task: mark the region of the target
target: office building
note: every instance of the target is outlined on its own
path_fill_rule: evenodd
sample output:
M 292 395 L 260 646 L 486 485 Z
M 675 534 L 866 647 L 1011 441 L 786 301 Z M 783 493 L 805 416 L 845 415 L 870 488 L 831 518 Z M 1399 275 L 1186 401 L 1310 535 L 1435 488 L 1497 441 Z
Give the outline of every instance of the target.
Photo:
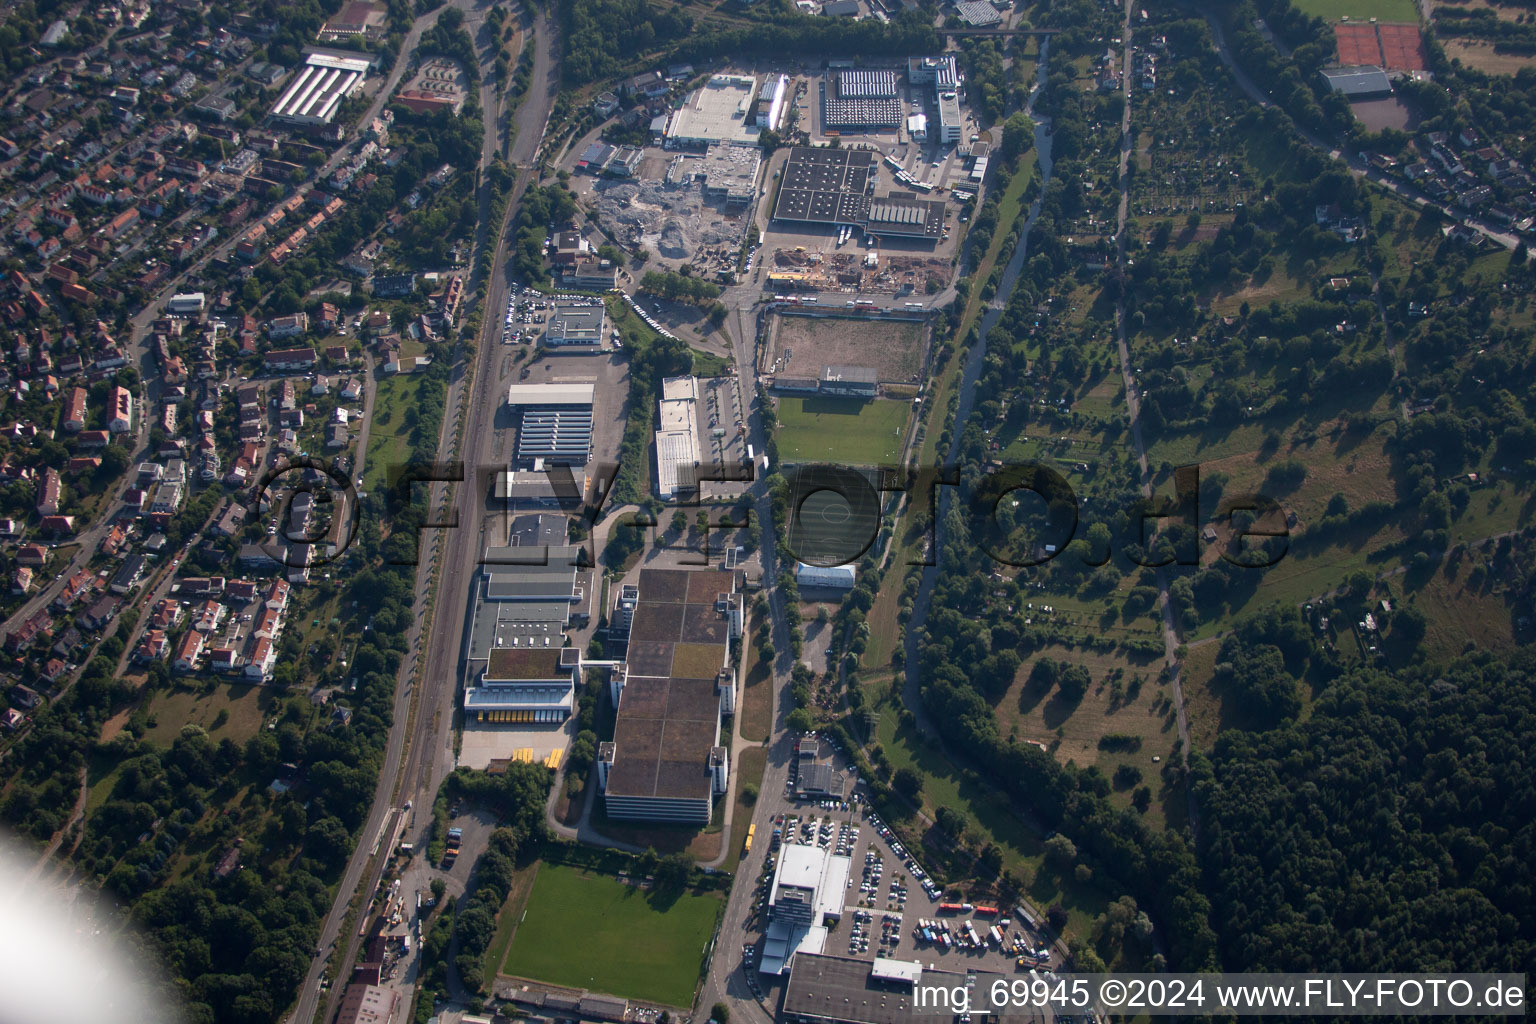
M 609 686 L 617 711 L 613 741 L 600 744 L 596 769 L 610 818 L 705 825 L 710 821 L 714 798 L 728 791 L 729 763 L 726 748 L 720 744 L 722 715 L 735 713 L 736 684 L 731 645 L 742 633 L 742 603 L 734 572 L 721 570 L 642 569 L 634 594 L 623 666 L 614 672 Z
M 589 305 L 559 305 L 547 323 L 543 341 L 545 346 L 553 349 L 582 350 L 598 349 L 602 347 L 606 318 L 605 308 L 600 302 Z

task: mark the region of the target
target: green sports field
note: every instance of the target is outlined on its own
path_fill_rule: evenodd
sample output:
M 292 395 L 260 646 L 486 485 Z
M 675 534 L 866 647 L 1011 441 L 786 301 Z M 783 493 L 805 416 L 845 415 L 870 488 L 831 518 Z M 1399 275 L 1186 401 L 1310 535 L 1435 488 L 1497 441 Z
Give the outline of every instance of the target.
M 779 400 L 777 440 L 780 460 L 791 463 L 822 463 L 861 466 L 872 466 L 897 462 L 911 407 L 910 402 L 886 399 L 867 400 L 830 397 L 784 398 Z
M 1338 21 L 1347 16 L 1353 21 L 1365 22 L 1372 18 L 1385 22 L 1417 23 L 1419 19 L 1418 11 L 1413 0 L 1296 0 L 1295 5 L 1300 12 L 1309 16 L 1321 17 L 1330 22 Z
M 687 895 L 657 897 L 615 879 L 569 867 L 545 864 L 539 869 L 501 973 L 563 986 L 675 1006 L 690 1006 L 699 976 L 704 950 L 713 935 L 720 901 L 713 896 Z

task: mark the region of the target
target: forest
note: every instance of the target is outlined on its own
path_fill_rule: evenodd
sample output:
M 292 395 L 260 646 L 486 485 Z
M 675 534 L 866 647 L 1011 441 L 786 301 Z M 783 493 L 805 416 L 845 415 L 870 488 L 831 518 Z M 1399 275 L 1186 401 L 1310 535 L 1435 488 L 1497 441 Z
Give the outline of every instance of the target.
M 1336 679 L 1317 696 L 1305 721 L 1258 733 L 1229 731 L 1208 754 L 1191 757 L 1191 771 L 1203 817 L 1200 857 L 1223 969 L 1253 971 L 1532 971 L 1536 966 L 1535 866 L 1536 860 L 1536 661 L 1528 650 L 1503 658 L 1477 652 L 1442 668 L 1423 667 L 1395 674 L 1363 668 Z

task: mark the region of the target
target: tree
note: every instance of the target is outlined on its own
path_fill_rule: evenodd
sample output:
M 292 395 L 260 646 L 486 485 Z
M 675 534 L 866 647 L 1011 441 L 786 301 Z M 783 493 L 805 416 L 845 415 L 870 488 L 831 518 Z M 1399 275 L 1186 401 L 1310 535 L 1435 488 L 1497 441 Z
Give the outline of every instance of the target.
M 892 777 L 891 784 L 896 791 L 909 801 L 916 801 L 922 789 L 922 779 L 920 775 L 910 768 L 904 766 L 896 770 Z
M 676 509 L 671 518 L 671 529 L 676 533 L 680 534 L 686 531 L 688 523 L 686 513 L 681 509 Z
M 1271 725 L 1296 716 L 1302 709 L 1298 684 L 1288 672 L 1280 649 L 1272 644 L 1260 644 L 1249 647 L 1236 645 L 1230 640 L 1223 643 L 1222 656 L 1233 651 L 1233 660 L 1220 662 L 1217 667 L 1218 676 L 1228 680 L 1234 693 L 1240 698 L 1245 708 L 1261 723 Z
M 1047 922 L 1053 932 L 1058 935 L 1064 931 L 1069 919 L 1068 913 L 1061 904 L 1054 904 L 1047 910 Z
M 740 794 L 741 801 L 749 806 L 755 804 L 759 796 L 759 788 L 756 784 L 747 783 L 742 786 Z
M 810 712 L 804 708 L 796 708 L 787 715 L 787 727 L 794 732 L 803 733 L 812 731 L 815 724 Z
M 1075 935 L 1068 943 L 1074 970 L 1083 973 L 1104 973 L 1108 970 L 1102 958 L 1087 942 Z
M 717 1024 L 728 1024 L 730 1016 L 729 1006 L 722 1002 L 716 1002 L 711 1008 L 711 1019 Z
M 938 808 L 935 814 L 936 823 L 941 830 L 948 834 L 957 841 L 962 840 L 968 830 L 968 822 L 964 814 L 951 806 L 946 805 Z
M 678 890 L 686 886 L 692 867 L 692 862 L 685 853 L 675 852 L 662 858 L 655 871 L 656 885 L 663 890 Z
M 1032 148 L 1035 125 L 1029 117 L 1021 111 L 1011 115 L 1003 125 L 1000 154 L 1005 162 L 1011 162 Z
M 1058 866 L 1063 867 L 1070 865 L 1076 860 L 1078 853 L 1076 846 L 1070 838 L 1058 833 L 1045 841 L 1044 846 L 1046 860 Z

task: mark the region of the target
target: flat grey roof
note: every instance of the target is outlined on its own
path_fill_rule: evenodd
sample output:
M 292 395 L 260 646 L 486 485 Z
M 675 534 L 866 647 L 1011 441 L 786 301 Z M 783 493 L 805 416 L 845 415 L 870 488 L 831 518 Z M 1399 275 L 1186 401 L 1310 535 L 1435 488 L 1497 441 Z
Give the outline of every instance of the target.
M 591 383 L 568 384 L 564 383 L 539 383 L 535 384 L 513 384 L 508 386 L 507 405 L 522 408 L 537 406 L 565 405 L 577 406 L 581 405 L 590 406 L 594 399 L 595 385 Z
M 913 985 L 902 980 L 885 980 L 876 976 L 869 961 L 822 954 L 800 953 L 795 955 L 783 1003 L 785 1015 L 859 1024 L 904 1024 L 929 1017 L 936 1021 L 953 1019 L 931 1011 L 914 1010 L 912 1003 Z M 983 994 L 996 978 L 1013 977 L 992 972 L 969 971 L 964 973 L 923 969 L 917 983 L 926 987 L 951 987 L 964 982 L 968 975 L 976 975 L 975 991 Z M 1019 1011 L 1001 1014 L 990 1019 L 1006 1022 L 1042 1022 L 1044 1017 L 1037 1013 Z M 973 1013 L 973 1019 L 983 1019 Z
M 1320 72 L 1332 89 L 1347 96 L 1380 94 L 1392 92 L 1391 80 L 1382 68 L 1371 66 L 1357 66 L 1332 69 L 1324 69 Z
M 569 538 L 569 519 L 566 515 L 531 513 L 514 517 L 510 530 L 510 546 L 526 548 L 532 547 L 541 548 L 567 545 Z

